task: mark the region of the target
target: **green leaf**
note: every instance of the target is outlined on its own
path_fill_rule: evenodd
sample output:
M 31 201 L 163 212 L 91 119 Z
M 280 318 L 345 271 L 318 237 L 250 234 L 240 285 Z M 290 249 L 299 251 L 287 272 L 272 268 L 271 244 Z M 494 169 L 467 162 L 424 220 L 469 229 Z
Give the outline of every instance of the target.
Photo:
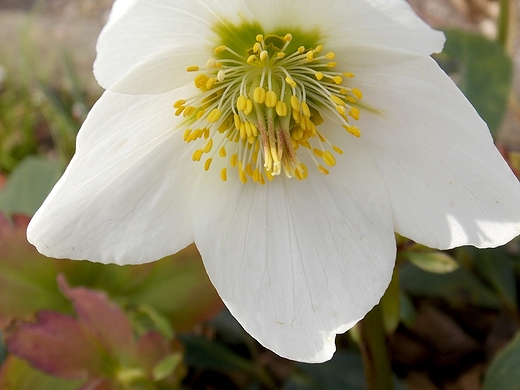
M 498 42 L 492 41 L 481 35 L 455 30 L 445 30 L 447 39 L 443 53 L 435 57 L 440 64 L 457 82 L 461 89 L 474 106 L 481 116 L 487 123 L 494 137 L 499 128 L 506 111 L 509 94 L 511 90 L 513 69 L 512 60 Z
M 436 274 L 425 271 L 417 267 L 411 263 L 405 263 L 400 270 L 400 277 L 401 287 L 412 296 L 419 296 L 444 299 L 454 307 L 459 307 L 463 305 L 470 304 L 486 308 L 498 309 L 500 306 L 500 302 L 496 295 L 486 287 L 482 283 L 477 277 L 463 268 L 459 268 L 451 273 L 441 274 Z
M 410 297 L 405 292 L 401 291 L 399 296 L 400 300 L 400 318 L 402 323 L 408 327 L 412 327 L 416 320 L 416 310 Z
M 407 260 L 411 262 L 418 267 L 426 271 L 439 274 L 452 272 L 458 268 L 459 264 L 450 256 L 443 252 L 428 252 L 424 253 L 420 252 L 402 252 L 401 255 Z
M 250 373 L 255 372 L 251 361 L 236 354 L 231 350 L 225 346 L 215 341 L 211 341 L 197 336 L 187 336 L 180 339 L 186 347 L 185 360 L 186 364 L 201 368 L 225 371 L 240 371 Z
M 160 362 L 156 366 L 153 371 L 153 378 L 155 381 L 159 381 L 165 378 L 174 372 L 174 371 L 182 361 L 182 354 L 178 353 L 173 353 L 165 358 Z
M 63 165 L 59 162 L 40 157 L 31 156 L 24 159 L 12 173 L 5 187 L 0 193 L 0 212 L 7 214 L 22 214 L 32 216 L 42 203 L 54 185 L 63 173 L 64 169 Z
M 68 310 L 71 306 L 59 290 L 56 281 L 57 272 L 54 260 L 47 258 L 40 254 L 26 241 L 25 232 L 28 220 L 11 224 L 0 214 L 0 315 L 21 317 L 33 314 L 37 310 L 45 309 L 50 310 Z
M 397 268 L 394 268 L 392 279 L 385 293 L 381 299 L 380 304 L 382 311 L 383 318 L 385 330 L 386 334 L 392 334 L 396 329 L 399 324 L 400 320 L 400 298 L 399 277 Z
M 474 255 L 474 266 L 479 276 L 489 284 L 497 294 L 511 309 L 517 309 L 517 286 L 515 274 L 514 263 L 518 263 L 518 259 L 510 257 L 504 246 L 499 248 L 485 249 L 468 248 Z
M 0 371 L 0 389 L 5 390 L 32 390 L 36 389 L 41 390 L 77 390 L 83 381 L 72 381 L 62 380 L 45 374 L 30 367 L 28 363 L 23 360 L 11 355 L 5 361 Z
M 514 339 L 497 355 L 491 364 L 486 374 L 483 386 L 483 390 L 518 390 L 520 386 L 520 334 L 519 332 Z

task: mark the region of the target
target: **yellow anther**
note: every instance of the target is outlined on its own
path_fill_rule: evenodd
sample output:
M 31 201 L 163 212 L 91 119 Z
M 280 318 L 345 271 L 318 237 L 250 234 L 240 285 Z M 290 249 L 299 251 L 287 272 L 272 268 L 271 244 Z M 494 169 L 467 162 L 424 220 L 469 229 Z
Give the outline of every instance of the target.
M 240 95 L 237 100 L 236 106 L 239 111 L 243 111 L 246 109 L 247 105 L 247 100 L 246 96 L 242 95 Z
M 345 96 L 344 98 L 347 102 L 355 104 L 359 103 L 358 102 L 356 99 L 350 96 Z
M 259 42 L 256 42 L 253 46 L 253 52 L 255 53 L 259 53 L 262 49 L 262 48 Z
M 353 87 L 352 92 L 358 99 L 361 99 L 363 96 L 362 92 L 358 88 L 354 88 Z
M 351 107 L 349 114 L 353 119 L 358 120 L 359 118 L 360 113 L 359 109 L 355 107 Z
M 330 172 L 324 167 L 320 165 L 318 165 L 318 168 L 317 166 L 319 172 L 325 175 L 328 175 Z
M 343 79 L 341 76 L 334 76 L 333 79 L 334 82 L 338 85 L 342 83 Z
M 219 108 L 215 108 L 209 113 L 208 118 L 207 117 L 208 122 L 213 123 L 217 122 L 220 118 L 222 114 L 222 113 Z
M 247 183 L 247 177 L 246 172 L 243 168 L 243 165 L 241 161 L 240 160 L 238 169 L 239 173 L 239 177 L 241 181 L 243 184 Z
M 247 59 L 247 61 L 246 59 L 247 64 L 251 65 L 255 63 L 257 60 L 257 56 L 255 55 L 250 55 Z
M 306 59 L 309 63 L 310 62 L 314 60 L 314 52 L 312 51 L 310 51 L 306 53 Z
M 259 86 L 260 87 L 256 87 L 253 94 L 253 97 L 256 103 L 261 104 L 263 104 L 265 101 L 266 97 L 266 93 L 265 89 Z
M 237 129 L 241 128 L 240 127 L 240 123 L 241 124 L 240 118 L 238 114 L 234 114 L 234 124 Z
M 187 106 L 183 112 L 183 116 L 186 117 L 192 114 L 196 109 L 195 107 L 191 106 Z
M 221 180 L 225 182 L 226 180 L 227 182 L 227 168 L 223 167 L 220 173 Z
M 215 53 L 221 53 L 227 50 L 227 46 L 225 45 L 221 45 L 217 47 L 214 50 Z
M 291 95 L 290 101 L 292 109 L 298 111 L 300 110 L 300 105 L 299 101 L 297 97 L 293 95 L 292 97 Z
M 297 85 L 292 77 L 288 76 L 285 79 L 285 80 L 292 88 L 296 88 L 297 86 Z
M 343 116 L 345 116 L 346 112 L 346 108 L 343 106 L 338 106 L 340 105 L 336 106 L 336 110 Z
M 350 72 L 349 72 L 342 73 L 343 76 L 349 78 L 353 78 L 354 76 L 354 74 Z
M 219 150 L 219 156 L 222 157 L 226 157 L 226 150 L 224 146 L 222 146 Z
M 305 48 L 304 46 L 301 46 L 296 50 L 301 54 L 305 52 Z
M 254 137 L 258 136 L 258 130 L 255 124 L 254 123 L 250 123 L 252 131 L 252 133 Z
M 186 68 L 187 73 L 188 72 L 195 72 L 200 70 L 199 66 L 195 65 L 193 65 Z
M 283 52 L 279 52 L 277 53 L 276 54 L 277 58 L 281 59 L 285 57 L 287 55 Z
M 267 91 L 265 97 L 265 105 L 270 108 L 275 107 L 278 100 L 276 93 L 273 91 Z
M 238 154 L 236 153 L 232 155 L 230 159 L 230 164 L 232 167 L 236 167 L 238 160 Z
M 293 109 L 292 112 L 292 116 L 296 123 L 299 123 L 300 121 L 301 116 L 300 115 L 300 111 L 298 110 Z
M 208 139 L 210 134 L 210 130 L 209 128 L 205 128 L 203 131 L 203 133 L 204 139 Z
M 276 111 L 278 116 L 283 117 L 287 116 L 288 112 L 288 109 L 286 103 L 283 101 L 278 101 L 276 104 Z
M 331 60 L 335 58 L 335 53 L 333 52 L 328 52 L 325 56 L 325 58 Z
M 336 66 L 337 64 L 338 63 L 332 61 L 328 63 L 325 65 L 329 68 L 332 68 Z
M 317 72 L 316 71 L 315 76 L 318 81 L 321 81 L 322 80 L 324 76 L 322 72 Z
M 333 150 L 337 153 L 341 155 L 344 153 L 343 150 L 336 146 L 332 146 Z
M 174 108 L 178 108 L 182 106 L 186 103 L 186 100 L 180 99 L 181 100 L 177 100 L 173 105 Z
M 256 41 L 259 42 L 263 42 L 264 40 L 264 38 L 262 34 L 258 34 L 257 36 L 256 34 Z
M 293 41 L 292 40 L 292 34 L 288 33 L 284 36 L 284 41 L 287 42 Z
M 247 135 L 245 123 L 241 123 L 239 130 L 240 134 L 240 139 L 245 140 L 247 137 Z
M 345 130 L 356 137 L 359 138 L 361 134 L 359 128 L 355 127 L 357 126 L 342 125 Z
M 314 50 L 315 53 L 318 53 L 322 51 L 323 50 L 323 46 L 322 45 L 318 45 Z
M 183 136 L 183 140 L 186 141 L 187 141 L 190 134 L 191 134 L 192 130 L 188 128 L 189 129 L 186 129 Z
M 175 116 L 177 116 L 181 115 L 183 111 L 184 111 L 186 107 L 185 106 L 181 106 L 180 108 L 179 106 L 175 112 Z
M 344 88 L 341 88 L 339 91 L 340 94 L 344 95 L 348 93 L 348 90 Z
M 336 165 L 336 160 L 333 154 L 328 151 L 325 151 L 323 154 L 323 160 L 325 163 L 327 165 L 331 167 L 335 165 Z
M 245 170 L 246 172 L 249 176 L 253 176 L 253 171 L 252 164 L 250 163 L 248 163 Z
M 200 161 L 201 158 L 203 154 L 203 150 L 202 149 L 198 149 L 197 151 L 196 149 L 192 156 L 192 160 L 195 161 Z
M 304 101 L 302 102 L 301 103 L 301 107 L 303 115 L 308 118 L 311 114 L 308 104 Z
M 209 158 L 205 161 L 204 166 L 204 170 L 207 171 L 209 170 L 212 160 L 212 158 Z
M 213 86 L 217 80 L 216 78 L 209 78 L 205 85 L 208 90 L 210 90 Z
M 247 99 L 246 102 L 246 108 L 244 109 L 244 113 L 245 115 L 249 115 L 252 112 L 253 108 L 253 104 L 251 100 L 249 99 Z
M 343 106 L 347 105 L 346 104 L 344 100 L 343 100 L 339 97 L 335 95 L 331 95 L 330 97 L 332 101 L 338 105 Z
M 268 170 L 265 171 L 266 178 L 270 181 L 271 181 L 275 178 L 274 177 L 270 171 Z
M 204 154 L 205 153 L 209 153 L 211 151 L 213 144 L 213 139 L 209 139 L 205 145 L 203 149 Z
M 196 116 L 197 120 L 198 120 L 203 116 L 205 112 L 204 109 L 199 109 Z
M 293 128 L 290 133 L 292 138 L 297 141 L 303 138 L 304 133 L 303 129 L 301 129 L 301 127 L 297 126 Z
M 223 82 L 225 78 L 225 72 L 223 70 L 219 70 L 217 74 L 217 77 L 216 77 L 219 82 Z
M 311 151 L 313 151 L 313 154 L 320 158 L 323 157 L 324 153 L 322 150 L 315 148 Z

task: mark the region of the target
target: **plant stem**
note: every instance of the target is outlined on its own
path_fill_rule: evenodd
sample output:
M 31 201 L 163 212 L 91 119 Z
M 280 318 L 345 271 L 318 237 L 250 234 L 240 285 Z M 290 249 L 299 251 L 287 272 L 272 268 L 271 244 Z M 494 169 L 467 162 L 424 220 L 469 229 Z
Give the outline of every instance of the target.
M 359 324 L 359 328 L 361 337 L 361 349 L 364 365 L 367 384 L 367 390 L 393 390 L 393 375 L 391 367 L 384 327 L 382 311 L 379 305 L 376 305 L 365 317 Z
M 514 37 L 514 26 L 516 19 L 516 6 L 514 1 L 508 0 L 500 0 L 500 13 L 498 19 L 498 34 L 497 39 L 499 43 L 503 46 L 506 51 L 510 54 L 512 53 L 512 48 Z

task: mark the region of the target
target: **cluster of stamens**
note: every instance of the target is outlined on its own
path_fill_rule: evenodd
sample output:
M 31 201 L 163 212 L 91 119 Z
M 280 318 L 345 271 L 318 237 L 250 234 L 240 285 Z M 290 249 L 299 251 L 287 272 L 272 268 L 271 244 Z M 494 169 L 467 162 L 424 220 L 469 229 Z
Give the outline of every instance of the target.
M 286 50 L 293 39 L 291 33 L 281 37 L 273 35 L 264 36 L 259 34 L 253 46 L 243 56 L 225 45 L 215 48 L 216 57 L 209 60 L 204 71 L 197 66 L 186 68 L 190 72 L 199 72 L 193 80 L 200 93 L 190 99 L 175 102 L 176 115 L 186 118 L 181 124 L 184 128 L 184 141 L 188 143 L 200 140 L 202 147 L 194 151 L 192 158 L 195 162 L 204 160 L 204 169 L 208 171 L 216 154 L 226 160 L 220 172 L 221 179 L 226 182 L 228 167 L 237 168 L 240 180 L 245 184 L 249 178 L 261 185 L 283 172 L 287 176 L 302 180 L 308 177 L 308 169 L 296 154 L 300 147 L 304 148 L 322 174 L 329 174 L 328 168 L 336 164 L 335 154 L 343 154 L 342 150 L 330 142 L 316 127 L 323 121 L 319 110 L 327 110 L 338 118 L 345 130 L 356 137 L 360 136 L 359 129 L 349 123 L 349 119 L 357 120 L 359 116 L 359 99 L 363 98 L 360 89 L 342 86 L 344 78 L 352 78 L 354 74 L 336 72 L 333 51 L 322 55 L 322 45 L 309 49 L 301 46 L 289 55 Z

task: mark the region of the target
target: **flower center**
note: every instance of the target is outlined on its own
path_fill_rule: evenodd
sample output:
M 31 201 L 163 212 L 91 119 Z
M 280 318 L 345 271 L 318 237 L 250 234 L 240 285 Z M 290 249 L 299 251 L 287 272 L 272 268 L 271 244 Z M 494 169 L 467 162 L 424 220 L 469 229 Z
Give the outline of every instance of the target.
M 288 48 L 293 39 L 291 33 L 284 36 L 258 34 L 253 45 L 243 55 L 225 44 L 215 48 L 216 58 L 209 58 L 204 71 L 197 66 L 189 66 L 187 72 L 198 72 L 194 79 L 195 86 L 201 91 L 191 98 L 175 101 L 176 115 L 186 118 L 182 123 L 185 143 L 198 142 L 202 146 L 193 153 L 192 161 L 204 161 L 204 169 L 208 171 L 216 154 L 225 160 L 220 172 L 221 179 L 226 182 L 228 167 L 236 169 L 240 180 L 245 184 L 250 177 L 255 183 L 265 184 L 265 178 L 272 180 L 283 172 L 287 177 L 302 180 L 308 177 L 308 169 L 302 161 L 302 152 L 308 154 L 321 174 L 329 174 L 328 168 L 336 164 L 335 154 L 343 154 L 342 150 L 330 142 L 317 128 L 323 121 L 320 111 L 327 110 L 339 119 L 346 131 L 356 137 L 360 137 L 360 130 L 349 123 L 349 119 L 357 120 L 359 116 L 359 101 L 363 96 L 358 88 L 348 88 L 343 85 L 344 79 L 355 77 L 352 73 L 335 71 L 335 52 L 322 53 L 323 47 L 319 45 L 313 48 L 299 47 L 291 52 Z

